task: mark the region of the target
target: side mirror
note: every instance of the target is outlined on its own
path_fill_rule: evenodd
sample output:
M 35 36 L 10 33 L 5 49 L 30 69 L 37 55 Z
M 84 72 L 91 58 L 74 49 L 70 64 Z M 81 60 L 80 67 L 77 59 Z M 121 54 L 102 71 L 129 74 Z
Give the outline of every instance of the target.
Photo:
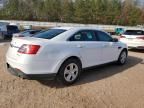
M 113 38 L 113 42 L 118 42 L 119 40 L 117 38 Z
M 77 40 L 80 40 L 81 36 L 80 34 L 77 34 L 73 37 Z

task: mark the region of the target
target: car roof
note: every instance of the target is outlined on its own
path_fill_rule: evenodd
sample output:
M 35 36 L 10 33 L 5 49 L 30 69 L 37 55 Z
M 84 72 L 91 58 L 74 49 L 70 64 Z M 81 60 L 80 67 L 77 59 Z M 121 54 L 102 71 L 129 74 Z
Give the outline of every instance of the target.
M 65 41 L 71 36 L 75 33 L 81 30 L 92 30 L 101 31 L 107 33 L 99 28 L 95 27 L 91 26 L 93 27 L 55 27 L 50 29 L 61 29 L 66 30 L 66 31 L 60 34 L 58 35 L 60 36 L 57 36 L 51 39 L 51 40 L 60 41 Z
M 68 27 L 63 26 L 59 27 L 55 27 L 50 29 L 61 29 L 68 30 L 72 29 L 79 30 L 89 29 L 96 30 L 103 30 L 101 28 L 95 27 L 85 27 L 87 26 L 83 27 Z
M 54 27 L 50 29 L 61 29 L 68 30 L 73 28 L 75 27 L 66 27 L 62 26 L 64 27 Z

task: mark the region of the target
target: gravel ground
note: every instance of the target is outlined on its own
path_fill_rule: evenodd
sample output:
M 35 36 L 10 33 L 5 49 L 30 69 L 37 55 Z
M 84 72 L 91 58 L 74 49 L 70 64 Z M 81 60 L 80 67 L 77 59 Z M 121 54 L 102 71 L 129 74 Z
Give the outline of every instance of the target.
M 81 79 L 77 83 L 72 86 L 66 87 L 61 85 L 54 81 L 34 81 L 24 80 L 11 75 L 7 71 L 5 65 L 5 54 L 7 49 L 7 45 L 0 45 L 0 108 L 144 108 L 144 64 L 141 63 L 144 57 L 144 51 L 130 51 L 127 64 L 123 66 L 118 66 L 114 64 L 111 64 L 99 67 L 89 70 L 85 70 L 82 74 Z

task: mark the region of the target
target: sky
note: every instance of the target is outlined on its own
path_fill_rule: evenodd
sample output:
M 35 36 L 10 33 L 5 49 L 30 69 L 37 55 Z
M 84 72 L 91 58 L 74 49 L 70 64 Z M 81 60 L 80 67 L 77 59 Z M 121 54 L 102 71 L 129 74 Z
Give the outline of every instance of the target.
M 144 5 L 144 0 L 138 0 L 139 4 L 140 5 Z

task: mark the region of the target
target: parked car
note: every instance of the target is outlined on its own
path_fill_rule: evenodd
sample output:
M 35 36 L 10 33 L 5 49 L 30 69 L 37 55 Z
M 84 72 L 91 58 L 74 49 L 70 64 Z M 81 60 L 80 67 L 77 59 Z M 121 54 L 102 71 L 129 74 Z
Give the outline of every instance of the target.
M 129 48 L 144 49 L 144 31 L 142 30 L 126 30 L 120 37 L 120 41 L 123 42 L 127 44 Z
M 39 32 L 41 32 L 41 30 L 25 30 L 25 31 L 18 33 L 13 34 L 13 37 L 29 37 Z
M 20 31 L 16 25 L 2 25 L 4 26 L 0 27 L 0 39 L 4 40 L 4 39 L 8 38 L 12 38 L 12 35 L 15 33 L 21 32 Z
M 8 70 L 15 75 L 23 78 L 30 79 L 36 79 L 41 78 L 41 79 L 57 77 L 62 83 L 68 85 L 74 83 L 79 77 L 82 69 L 111 62 L 115 61 L 118 63 L 123 65 L 126 62 L 128 53 L 127 49 L 127 45 L 123 43 L 118 41 L 118 39 L 114 39 L 107 33 L 103 31 L 99 30 L 95 28 L 83 27 L 56 27 L 32 36 L 32 37 L 17 38 L 13 38 L 6 56 L 7 66 Z
M 0 28 L 0 39 L 5 40 L 3 39 L 12 38 L 12 35 L 15 33 L 21 32 L 20 31 L 16 25 L 2 25 Z

